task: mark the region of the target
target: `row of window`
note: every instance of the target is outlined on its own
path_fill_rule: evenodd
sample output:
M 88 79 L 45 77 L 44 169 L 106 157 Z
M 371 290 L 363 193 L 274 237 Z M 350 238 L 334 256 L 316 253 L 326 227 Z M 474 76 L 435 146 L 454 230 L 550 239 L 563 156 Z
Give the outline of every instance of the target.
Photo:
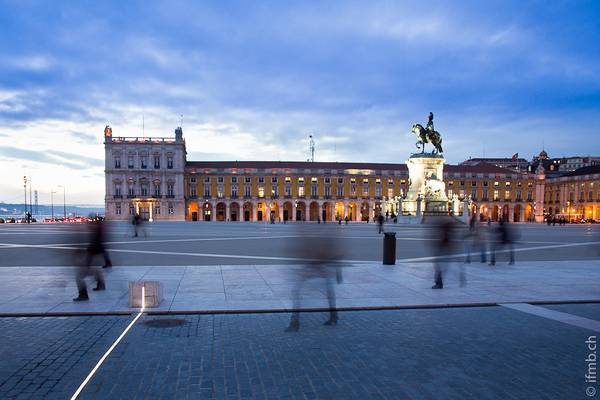
M 157 203 L 153 205 L 153 215 L 161 215 L 161 205 Z M 122 203 L 115 203 L 115 215 L 122 215 Z M 168 203 L 167 210 L 168 215 L 174 215 L 175 209 L 174 203 Z M 129 215 L 132 216 L 136 214 L 136 209 L 133 204 L 129 204 Z M 142 214 L 149 213 L 149 209 L 141 207 L 140 212 Z M 148 216 L 143 215 L 147 218 Z
M 143 197 L 149 195 L 149 185 L 141 184 L 138 189 L 139 194 Z M 161 183 L 156 183 L 151 186 L 153 186 L 153 196 L 161 196 Z M 127 194 L 130 198 L 136 197 L 136 188 L 132 185 L 127 185 Z M 174 183 L 167 183 L 167 191 L 166 195 L 170 197 L 174 197 Z M 120 184 L 116 184 L 114 187 L 114 195 L 117 197 L 122 197 L 122 188 Z
M 149 155 L 139 155 L 139 169 L 148 169 L 149 163 Z M 161 169 L 161 155 L 155 155 L 152 157 L 153 165 L 154 169 Z M 135 169 L 135 155 L 127 155 L 127 169 Z M 121 169 L 121 155 L 114 155 L 114 169 Z M 167 169 L 173 169 L 174 162 L 173 161 L 173 156 L 167 154 L 167 163 L 166 165 Z
M 512 199 L 510 190 L 503 190 L 503 194 L 501 190 L 493 190 L 492 195 L 493 195 L 492 200 L 498 200 L 511 201 Z M 482 192 L 482 197 L 480 200 L 489 200 L 489 189 L 485 188 Z M 479 200 L 477 195 L 477 190 L 473 188 L 470 194 L 471 199 L 475 200 Z M 514 201 L 522 201 L 522 191 L 520 190 L 516 192 Z M 533 191 L 527 191 L 527 201 L 533 201 Z M 461 190 L 456 193 L 462 199 L 465 195 L 465 190 Z M 453 189 L 448 189 L 448 197 L 452 198 L 454 193 Z

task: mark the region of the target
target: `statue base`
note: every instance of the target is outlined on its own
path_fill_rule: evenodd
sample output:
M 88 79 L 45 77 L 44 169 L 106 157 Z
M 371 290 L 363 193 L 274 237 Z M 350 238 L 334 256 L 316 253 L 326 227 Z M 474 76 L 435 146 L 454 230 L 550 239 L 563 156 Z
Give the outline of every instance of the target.
M 448 214 L 448 201 L 443 180 L 443 168 L 445 160 L 442 155 L 433 153 L 417 153 L 412 155 L 406 162 L 409 172 L 410 186 L 402 205 L 403 213 L 418 216 L 417 210 L 422 215 L 423 213 L 442 214 Z M 422 203 L 419 208 L 419 201 Z

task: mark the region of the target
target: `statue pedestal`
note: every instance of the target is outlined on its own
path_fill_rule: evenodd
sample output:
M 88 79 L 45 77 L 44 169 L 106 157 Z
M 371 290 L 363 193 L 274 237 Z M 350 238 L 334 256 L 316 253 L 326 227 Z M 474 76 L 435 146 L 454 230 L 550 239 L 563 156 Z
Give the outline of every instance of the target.
M 443 180 L 443 167 L 445 160 L 442 155 L 427 153 L 418 153 L 411 156 L 406 163 L 409 170 L 410 186 L 402 206 L 403 213 L 418 216 L 417 210 L 422 214 L 448 214 L 448 201 Z M 420 196 L 422 203 L 420 207 L 416 207 Z

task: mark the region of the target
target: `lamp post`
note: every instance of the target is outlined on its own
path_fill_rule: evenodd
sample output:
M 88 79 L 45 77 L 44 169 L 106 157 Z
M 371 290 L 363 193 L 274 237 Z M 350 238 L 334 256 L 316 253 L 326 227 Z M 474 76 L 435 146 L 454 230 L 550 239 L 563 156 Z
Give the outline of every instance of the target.
M 568 220 L 569 224 L 571 222 L 570 219 L 570 201 L 567 201 L 567 206 Z
M 27 213 L 27 176 L 23 176 L 24 188 L 24 215 L 28 214 Z
M 53 194 L 57 192 L 52 191 L 54 190 L 52 188 L 51 191 L 51 210 L 52 222 L 54 222 L 54 215 L 53 198 Z
M 66 189 L 64 185 L 59 185 L 57 186 L 63 188 L 63 210 L 64 218 L 66 221 Z

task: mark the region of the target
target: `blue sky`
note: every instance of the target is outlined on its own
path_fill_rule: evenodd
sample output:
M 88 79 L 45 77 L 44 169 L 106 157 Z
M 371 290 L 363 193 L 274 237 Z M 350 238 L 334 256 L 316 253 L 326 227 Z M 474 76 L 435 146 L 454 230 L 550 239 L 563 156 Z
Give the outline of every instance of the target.
M 302 160 L 308 157 L 308 134 L 316 136 L 316 160 L 403 162 L 415 148 L 409 127 L 416 122 L 425 123 L 429 110 L 435 113 L 436 129 L 442 133 L 446 158 L 454 164 L 471 156 L 509 156 L 516 152 L 529 159 L 544 146 L 551 156 L 600 154 L 600 43 L 600 3 L 592 1 L 506 1 L 284 2 L 82 1 L 37 2 L 0 0 L 0 197 L 0 201 L 21 201 L 22 174 L 30 175 L 43 203 L 48 201 L 51 188 L 66 183 L 71 203 L 102 203 L 104 194 L 102 129 L 111 123 L 115 135 L 142 136 L 142 114 L 146 136 L 168 136 L 182 119 L 191 160 Z

